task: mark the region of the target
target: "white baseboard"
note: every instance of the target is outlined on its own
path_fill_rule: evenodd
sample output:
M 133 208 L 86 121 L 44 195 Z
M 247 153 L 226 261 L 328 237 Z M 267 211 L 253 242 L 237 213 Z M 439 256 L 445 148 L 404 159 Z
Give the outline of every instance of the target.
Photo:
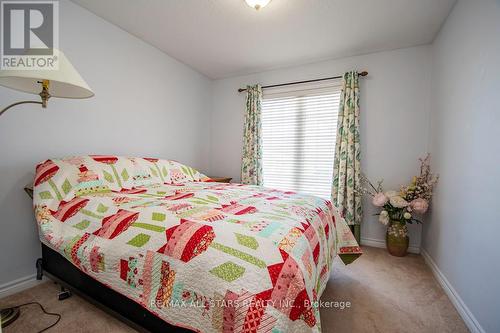
M 385 240 L 376 239 L 368 238 L 361 238 L 361 245 L 363 245 L 380 248 L 386 248 L 386 244 Z M 409 254 L 410 253 L 419 254 L 420 252 L 420 247 L 410 245 L 408 249 Z
M 0 298 L 6 297 L 13 294 L 17 293 L 35 286 L 44 281 L 36 280 L 36 274 L 23 277 L 4 284 L 0 285 Z
M 422 248 L 421 254 L 425 261 L 432 271 L 436 279 L 441 286 L 460 315 L 469 329 L 473 333 L 485 333 L 484 329 L 481 326 L 475 317 L 468 308 L 459 295 L 441 271 L 434 261 L 426 251 Z

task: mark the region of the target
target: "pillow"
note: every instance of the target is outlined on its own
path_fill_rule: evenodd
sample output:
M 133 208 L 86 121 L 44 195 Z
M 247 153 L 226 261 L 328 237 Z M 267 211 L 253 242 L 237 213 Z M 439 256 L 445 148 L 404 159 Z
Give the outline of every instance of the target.
M 37 166 L 34 184 L 34 191 L 38 199 L 57 199 L 56 202 L 84 195 L 104 193 L 112 191 L 124 191 L 155 184 L 178 184 L 191 181 L 205 181 L 210 179 L 193 168 L 174 161 L 150 158 L 123 157 L 108 155 L 88 155 L 46 160 Z
M 166 161 L 167 163 L 168 176 L 172 184 L 176 184 L 186 182 L 193 181 L 197 182 L 202 181 L 207 181 L 211 179 L 193 168 L 180 163 L 176 161 Z

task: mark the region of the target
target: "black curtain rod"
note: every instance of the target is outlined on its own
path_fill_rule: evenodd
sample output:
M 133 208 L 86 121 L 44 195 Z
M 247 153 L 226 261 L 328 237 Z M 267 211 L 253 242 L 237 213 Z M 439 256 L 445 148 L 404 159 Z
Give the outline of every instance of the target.
M 291 85 L 307 83 L 316 82 L 322 81 L 335 79 L 339 79 L 343 77 L 342 75 L 339 76 L 330 77 L 324 78 L 316 79 L 301 81 L 291 82 L 287 83 L 264 86 L 263 85 L 262 89 L 269 88 L 284 86 Z M 358 73 L 358 75 L 363 77 L 368 75 L 368 71 L 365 71 Z M 246 88 L 240 88 L 239 87 L 238 92 L 243 92 L 247 90 Z

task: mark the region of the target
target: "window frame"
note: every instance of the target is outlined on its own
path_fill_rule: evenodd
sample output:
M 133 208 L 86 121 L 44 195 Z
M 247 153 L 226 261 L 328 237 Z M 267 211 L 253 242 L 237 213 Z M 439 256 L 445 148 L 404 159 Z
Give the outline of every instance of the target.
M 333 178 L 333 164 L 334 160 L 337 130 L 337 121 L 342 83 L 341 79 L 333 79 L 324 81 L 288 86 L 284 86 L 265 89 L 263 93 L 262 108 L 262 140 L 263 186 L 315 195 L 329 200 L 331 196 L 331 182 Z M 310 173 L 303 173 L 300 171 L 290 172 L 289 177 L 294 177 L 293 183 L 297 186 L 276 186 L 278 180 L 266 181 L 269 176 L 266 170 L 266 164 L 270 162 L 266 157 L 266 141 L 270 140 L 270 136 L 266 134 L 268 127 L 265 123 L 269 116 L 268 112 L 272 112 L 272 110 L 266 110 L 273 101 L 279 103 L 280 99 L 284 101 L 287 99 L 291 102 L 295 100 L 303 102 L 309 99 L 310 105 L 304 105 L 298 110 L 293 108 L 289 110 L 289 114 L 300 115 L 299 121 L 307 121 L 307 110 L 314 107 L 314 103 L 320 101 L 321 97 L 315 98 L 315 96 L 331 96 L 331 103 L 337 103 L 327 107 L 323 106 L 317 106 L 319 115 L 323 109 L 331 110 L 337 113 L 329 120 L 328 125 L 333 126 L 332 131 L 324 137 L 333 136 L 332 142 L 330 142 L 327 150 L 331 151 L 331 155 L 327 158 L 322 170 L 328 165 L 328 170 L 322 173 L 322 178 L 328 174 L 327 179 L 318 186 L 323 188 L 322 192 L 314 190 L 314 182 L 305 180 L 312 177 Z M 293 136 L 299 138 L 295 145 L 289 149 L 305 149 L 307 137 Z M 296 159 L 291 158 L 291 163 L 300 165 L 302 162 L 300 152 Z M 306 157 L 304 159 L 305 164 L 311 163 L 316 158 Z M 308 187 L 308 183 L 311 184 L 309 189 L 304 190 L 304 187 Z M 331 118 L 328 116 L 324 116 L 325 120 Z M 319 120 L 322 116 L 317 116 Z M 283 113 L 288 112 L 284 109 Z M 329 191 L 325 190 L 328 186 Z M 310 164 L 307 168 L 311 168 Z M 308 126 L 306 122 L 305 127 Z

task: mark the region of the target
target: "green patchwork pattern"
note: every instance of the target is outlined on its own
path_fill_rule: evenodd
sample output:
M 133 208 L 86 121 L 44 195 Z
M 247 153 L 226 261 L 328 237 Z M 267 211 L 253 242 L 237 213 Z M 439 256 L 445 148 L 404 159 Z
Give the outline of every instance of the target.
M 135 227 L 141 228 L 156 232 L 161 232 L 165 231 L 165 228 L 161 226 L 157 226 L 152 224 L 136 222 L 137 223 L 133 223 L 132 226 Z
M 235 233 L 238 243 L 244 246 L 252 249 L 255 250 L 258 248 L 259 244 L 255 238 L 253 237 L 237 233 Z
M 40 198 L 44 200 L 51 199 L 53 198 L 52 194 L 48 191 L 43 191 L 39 193 Z
M 215 242 L 210 245 L 213 248 L 238 258 L 245 261 L 258 267 L 263 268 L 267 267 L 265 262 L 251 255 L 233 248 Z
M 212 274 L 226 281 L 231 282 L 239 278 L 244 274 L 245 270 L 245 268 L 234 263 L 229 261 L 216 267 L 209 271 L 212 273 Z
M 125 181 L 127 181 L 129 178 L 130 177 L 127 170 L 126 169 L 122 169 L 124 170 L 121 173 L 122 179 Z
M 164 213 L 153 212 L 152 215 L 152 220 L 156 221 L 161 222 L 165 220 L 166 216 Z
M 86 209 L 82 209 L 81 208 L 80 213 L 85 215 L 91 217 L 101 220 L 105 217 L 97 214 L 96 214 L 93 212 Z
M 74 225 L 73 227 L 79 229 L 79 230 L 83 230 L 87 228 L 90 224 L 91 222 L 88 220 L 82 220 L 82 221 Z
M 100 202 L 97 208 L 97 212 L 101 213 L 105 213 L 109 208 L 101 203 Z
M 109 173 L 107 171 L 103 170 L 103 174 L 106 181 L 110 183 L 114 183 L 114 181 L 113 176 Z
M 72 187 L 71 183 L 70 183 L 67 178 L 63 183 L 61 187 L 65 194 L 67 194 L 71 191 Z
M 137 235 L 129 241 L 128 240 L 127 244 L 137 247 L 141 247 L 147 243 L 150 239 L 151 236 L 141 233 Z

